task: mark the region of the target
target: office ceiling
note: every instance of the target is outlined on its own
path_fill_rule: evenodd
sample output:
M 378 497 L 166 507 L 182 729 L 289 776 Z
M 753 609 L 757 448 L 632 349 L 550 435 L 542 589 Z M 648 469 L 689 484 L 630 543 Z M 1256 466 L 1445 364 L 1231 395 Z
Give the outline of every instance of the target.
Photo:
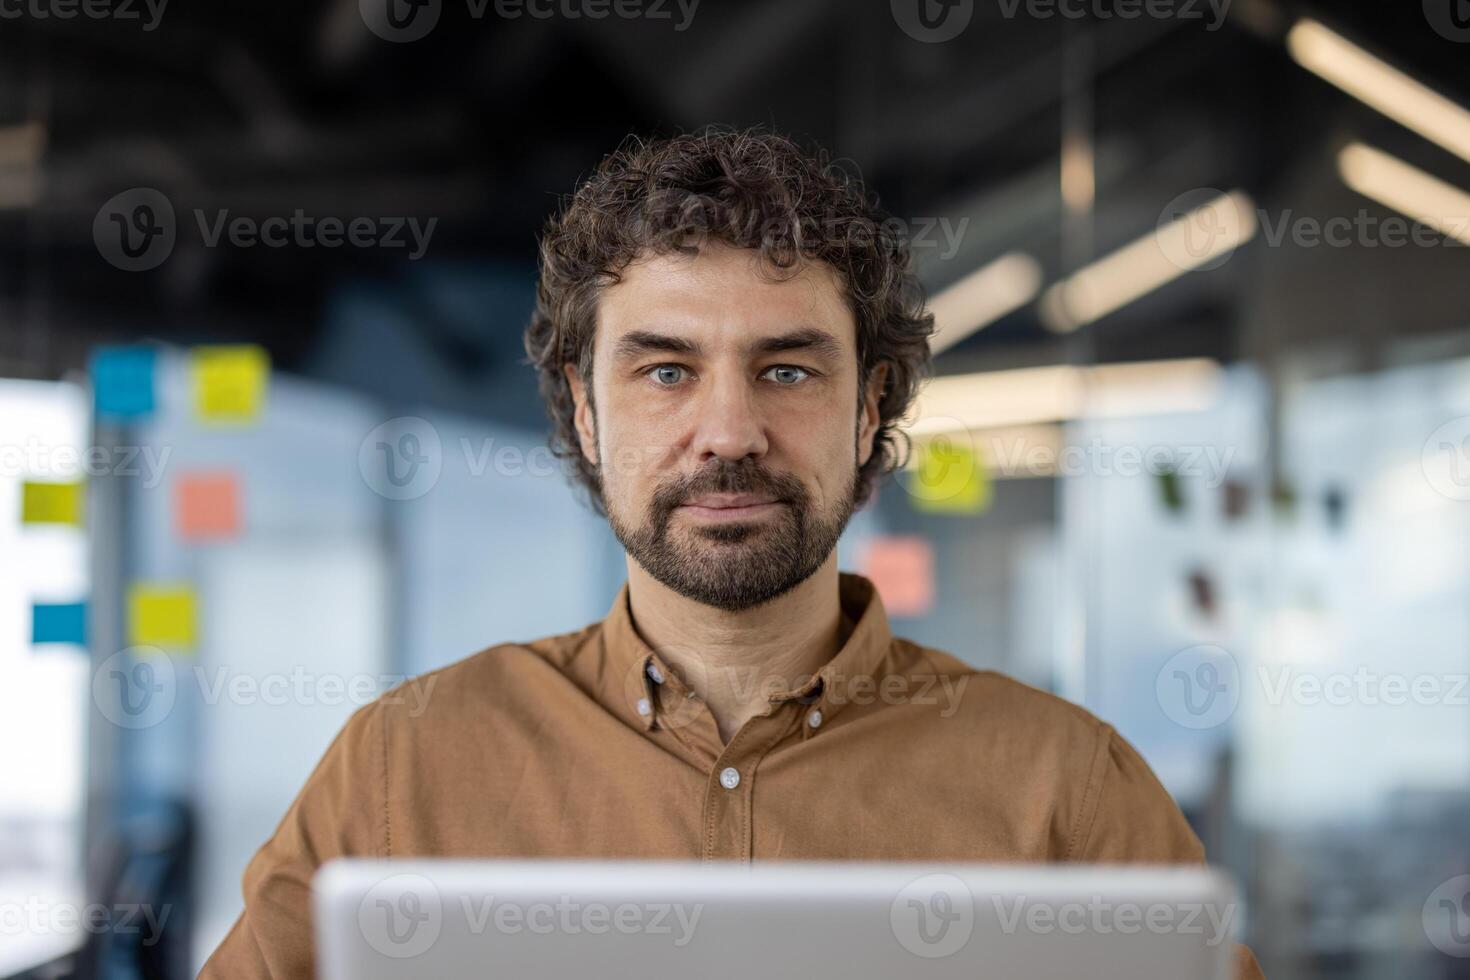
M 537 229 L 560 195 L 628 132 L 657 133 L 714 122 L 770 125 L 851 158 L 895 215 L 970 217 L 962 248 L 946 261 L 920 255 L 926 279 L 936 289 L 1007 249 L 1027 247 L 1051 276 L 1151 230 L 1163 204 L 1192 187 L 1244 187 L 1263 202 L 1349 131 L 1367 135 L 1449 179 L 1470 185 L 1470 170 L 1299 69 L 1286 56 L 1280 33 L 1295 15 L 1314 15 L 1461 101 L 1470 103 L 1469 47 L 1432 30 L 1419 3 L 1310 7 L 1235 0 L 1222 23 L 1205 0 L 1179 0 L 1200 18 L 1123 19 L 1108 0 L 1088 0 L 1084 19 L 1006 14 L 1011 0 L 974 0 L 973 21 L 957 39 L 927 44 L 904 34 L 885 0 L 702 0 L 685 30 L 673 0 L 666 19 L 495 17 L 496 0 L 476 19 L 471 0 L 444 0 L 438 24 L 413 43 L 389 43 L 367 28 L 358 0 L 228 1 L 168 5 L 152 30 L 144 0 L 131 0 L 140 21 L 23 16 L 0 25 L 0 125 L 40 124 L 45 137 L 32 164 L 26 152 L 36 128 L 14 129 L 0 156 L 12 192 L 0 212 L 0 302 L 13 329 L 0 349 L 9 369 L 56 375 L 95 339 L 257 339 L 287 368 L 313 350 L 326 302 L 347 281 L 399 281 L 407 272 L 402 252 L 342 248 L 205 248 L 188 212 L 273 215 L 437 217 L 431 260 L 470 267 L 491 263 L 529 278 Z M 1229 357 L 1237 349 L 1241 263 L 1215 277 L 1198 276 L 1097 326 L 1084 341 L 1091 356 L 1206 353 Z M 102 261 L 91 232 L 99 207 L 115 193 L 138 186 L 162 190 L 180 213 L 179 245 L 167 264 L 148 272 L 124 272 Z M 1098 206 L 1089 226 L 1064 225 L 1057 184 L 1060 136 L 1068 118 L 1094 137 Z M 996 357 L 1056 344 L 1027 308 L 969 340 L 956 358 Z M 445 356 L 514 357 L 520 340 L 511 331 L 473 331 Z

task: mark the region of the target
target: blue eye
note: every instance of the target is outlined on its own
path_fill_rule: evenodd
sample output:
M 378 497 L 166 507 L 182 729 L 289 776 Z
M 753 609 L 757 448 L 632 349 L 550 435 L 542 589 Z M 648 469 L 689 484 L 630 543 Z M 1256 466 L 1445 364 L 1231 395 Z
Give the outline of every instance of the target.
M 678 365 L 666 364 L 656 366 L 650 373 L 661 385 L 668 386 L 678 382 L 684 369 Z
M 775 373 L 775 379 L 778 385 L 785 386 L 794 385 L 809 376 L 809 372 L 802 368 L 790 365 L 779 365 L 768 369 L 767 374 Z

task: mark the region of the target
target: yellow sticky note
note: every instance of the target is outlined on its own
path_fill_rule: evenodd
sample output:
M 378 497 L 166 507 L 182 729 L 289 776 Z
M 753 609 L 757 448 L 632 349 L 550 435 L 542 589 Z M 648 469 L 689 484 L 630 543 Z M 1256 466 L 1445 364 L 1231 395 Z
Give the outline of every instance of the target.
M 916 510 L 929 513 L 978 514 L 988 509 L 992 498 L 992 484 L 983 458 L 965 438 L 937 438 L 915 446 L 916 464 L 903 484 Z
M 193 399 L 196 415 L 203 420 L 227 422 L 251 421 L 263 410 L 270 369 L 269 356 L 262 347 L 247 344 L 198 347 L 192 350 Z
M 129 590 L 128 603 L 128 636 L 130 646 L 193 647 L 196 637 L 196 602 L 193 590 L 185 586 L 165 586 L 145 583 L 133 585 Z
M 62 524 L 78 526 L 83 525 L 84 482 L 57 483 L 47 482 L 24 482 L 22 486 L 22 524 Z

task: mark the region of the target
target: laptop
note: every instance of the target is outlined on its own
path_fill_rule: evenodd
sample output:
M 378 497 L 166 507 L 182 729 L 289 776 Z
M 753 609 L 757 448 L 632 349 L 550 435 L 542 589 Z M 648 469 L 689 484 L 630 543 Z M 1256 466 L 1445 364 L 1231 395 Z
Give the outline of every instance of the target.
M 693 863 L 338 859 L 325 865 L 315 877 L 313 901 L 319 976 L 324 980 L 376 980 L 637 977 L 643 980 L 708 980 L 936 978 L 1044 978 L 1228 980 L 1240 913 L 1229 878 L 1209 868 L 848 863 Z

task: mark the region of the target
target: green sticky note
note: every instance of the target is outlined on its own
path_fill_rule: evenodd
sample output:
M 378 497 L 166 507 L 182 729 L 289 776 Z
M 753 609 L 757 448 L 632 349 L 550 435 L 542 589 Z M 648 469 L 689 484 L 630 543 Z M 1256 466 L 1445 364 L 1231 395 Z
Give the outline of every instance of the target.
M 915 446 L 916 465 L 908 474 L 903 484 L 915 509 L 927 513 L 972 515 L 988 510 L 993 494 L 992 483 L 983 458 L 965 438 L 937 437 Z

